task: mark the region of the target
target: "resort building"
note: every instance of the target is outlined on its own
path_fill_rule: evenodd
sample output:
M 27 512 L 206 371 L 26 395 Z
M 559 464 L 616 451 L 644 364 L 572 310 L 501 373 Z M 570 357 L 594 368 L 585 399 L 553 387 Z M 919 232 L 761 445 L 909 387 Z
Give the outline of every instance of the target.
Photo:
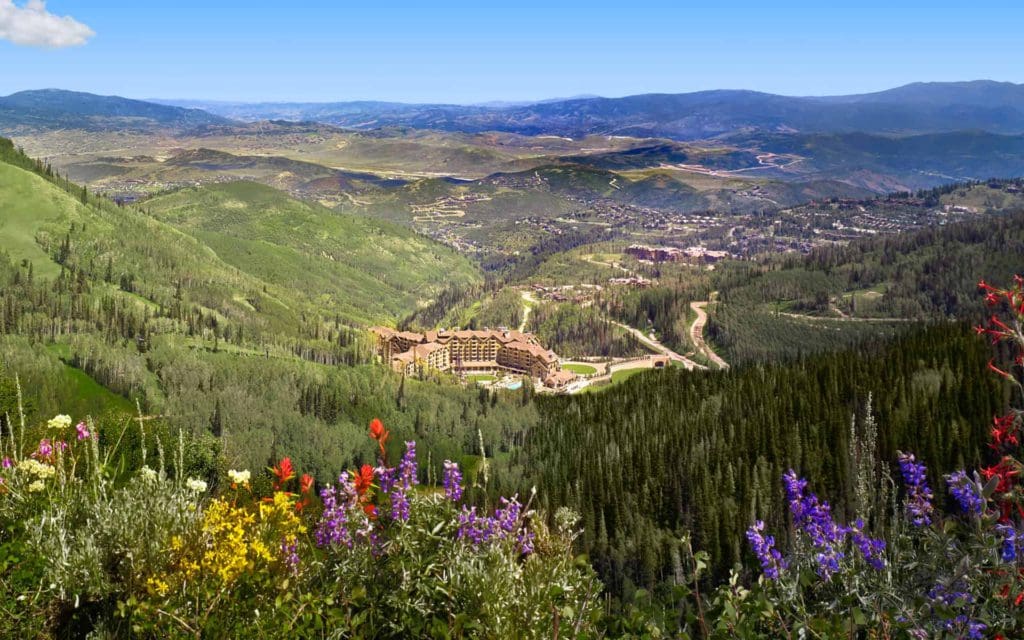
M 576 376 L 560 369 L 558 357 L 554 352 L 543 347 L 533 334 L 512 330 L 439 330 L 422 333 L 395 330 L 387 327 L 371 327 L 377 353 L 394 371 L 410 375 L 421 369 L 429 369 L 462 373 L 480 373 L 493 374 L 505 372 L 527 375 L 553 388 L 563 388 Z

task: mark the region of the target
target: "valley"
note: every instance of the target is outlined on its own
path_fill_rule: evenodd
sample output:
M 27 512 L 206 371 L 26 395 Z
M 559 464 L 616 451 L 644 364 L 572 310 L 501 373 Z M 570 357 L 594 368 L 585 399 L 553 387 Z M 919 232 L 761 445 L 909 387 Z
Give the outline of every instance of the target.
M 611 638 L 631 614 L 667 637 L 695 627 L 672 612 L 692 606 L 677 576 L 697 544 L 705 575 L 691 584 L 724 585 L 731 567 L 752 561 L 742 539 L 754 516 L 792 537 L 777 480 L 791 467 L 816 478 L 843 520 L 858 517 L 864 501 L 859 468 L 870 447 L 872 473 L 885 474 L 902 451 L 919 451 L 938 473 L 984 463 L 988 425 L 1013 395 L 980 372 L 1009 366 L 969 327 L 990 313 L 977 281 L 1003 282 L 1024 270 L 1024 119 L 955 101 L 960 119 L 988 129 L 959 129 L 946 109 L 914 103 L 938 89 L 918 87 L 890 94 L 808 99 L 735 92 L 576 99 L 506 107 L 377 103 L 169 105 L 57 91 L 25 92 L 1 99 L 0 174 L 0 443 L 24 423 L 41 435 L 57 413 L 102 425 L 96 447 L 125 447 L 109 472 L 121 483 L 160 456 L 160 482 L 183 469 L 217 493 L 270 513 L 257 494 L 289 495 L 289 517 L 320 519 L 337 495 L 354 495 L 351 515 L 373 531 L 402 519 L 369 503 L 398 504 L 371 463 L 419 455 L 420 466 L 405 464 L 410 502 L 440 511 L 451 490 L 453 464 L 466 492 L 462 526 L 508 496 L 522 496 L 543 555 L 561 553 L 605 590 L 598 624 Z M 879 534 L 902 531 L 891 509 L 876 507 L 871 525 Z M 284 458 L 308 475 L 295 492 L 283 491 Z M 435 548 L 443 535 L 468 548 L 447 524 L 427 535 Z M 230 475 L 269 467 L 249 486 Z M 517 546 L 512 566 L 535 568 Z M 733 580 L 760 589 L 747 568 Z M 939 94 L 963 97 L 966 87 L 952 84 Z M 980 85 L 986 96 L 1010 95 L 1007 89 Z M 568 509 L 576 520 L 553 534 Z M 320 499 L 311 488 L 342 487 Z

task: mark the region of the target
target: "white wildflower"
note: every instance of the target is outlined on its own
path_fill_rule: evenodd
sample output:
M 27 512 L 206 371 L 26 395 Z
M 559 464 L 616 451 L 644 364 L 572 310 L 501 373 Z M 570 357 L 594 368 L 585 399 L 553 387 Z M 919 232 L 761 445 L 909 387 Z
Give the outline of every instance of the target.
M 72 420 L 70 416 L 63 414 L 59 414 L 48 421 L 47 425 L 50 429 L 61 430 L 66 429 L 71 426 Z
M 55 476 L 55 468 L 51 465 L 39 462 L 38 460 L 32 458 L 28 458 L 18 463 L 16 471 L 33 475 L 42 480 Z
M 251 477 L 251 474 L 249 470 L 245 470 L 239 471 L 232 469 L 228 470 L 227 474 L 232 483 L 241 484 L 245 484 L 249 482 Z
M 195 478 L 191 478 L 187 480 L 186 485 L 188 489 L 196 493 L 204 493 L 207 489 L 207 483 L 200 479 Z
M 36 480 L 28 485 L 28 492 L 39 492 L 44 490 L 45 486 L 44 482 L 41 480 Z
M 157 472 L 153 469 L 147 466 L 143 466 L 140 470 L 139 474 L 144 481 L 149 482 L 153 482 L 157 480 Z

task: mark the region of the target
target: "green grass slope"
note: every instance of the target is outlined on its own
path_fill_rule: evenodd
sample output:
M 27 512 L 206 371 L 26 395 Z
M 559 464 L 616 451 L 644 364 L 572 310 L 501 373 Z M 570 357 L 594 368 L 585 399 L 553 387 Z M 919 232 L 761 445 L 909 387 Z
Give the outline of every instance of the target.
M 469 284 L 480 280 L 476 269 L 466 258 L 443 246 L 399 226 L 350 215 L 339 214 L 321 206 L 299 201 L 267 186 L 243 181 L 177 191 L 145 202 L 144 208 L 153 216 L 194 236 L 230 265 L 261 280 L 286 289 L 325 310 L 332 309 L 351 319 L 366 322 L 386 320 L 409 312 L 430 299 L 445 284 Z

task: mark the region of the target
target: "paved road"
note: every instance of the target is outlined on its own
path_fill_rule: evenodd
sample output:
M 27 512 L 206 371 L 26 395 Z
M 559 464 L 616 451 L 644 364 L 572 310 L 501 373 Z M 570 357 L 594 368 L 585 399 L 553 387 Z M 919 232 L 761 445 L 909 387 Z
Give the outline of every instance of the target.
M 729 365 L 708 346 L 703 336 L 703 330 L 707 321 L 706 307 L 708 303 L 707 301 L 701 301 L 699 302 L 691 302 L 691 308 L 696 314 L 696 318 L 690 328 L 690 337 L 697 350 L 712 362 L 720 369 L 728 369 Z
M 611 320 L 612 323 L 628 331 L 643 344 L 650 349 L 656 352 L 667 356 L 672 360 L 682 363 L 687 370 L 700 369 L 706 369 L 708 368 L 689 359 L 682 355 L 675 352 L 655 339 L 644 334 L 639 330 L 628 325 Z

